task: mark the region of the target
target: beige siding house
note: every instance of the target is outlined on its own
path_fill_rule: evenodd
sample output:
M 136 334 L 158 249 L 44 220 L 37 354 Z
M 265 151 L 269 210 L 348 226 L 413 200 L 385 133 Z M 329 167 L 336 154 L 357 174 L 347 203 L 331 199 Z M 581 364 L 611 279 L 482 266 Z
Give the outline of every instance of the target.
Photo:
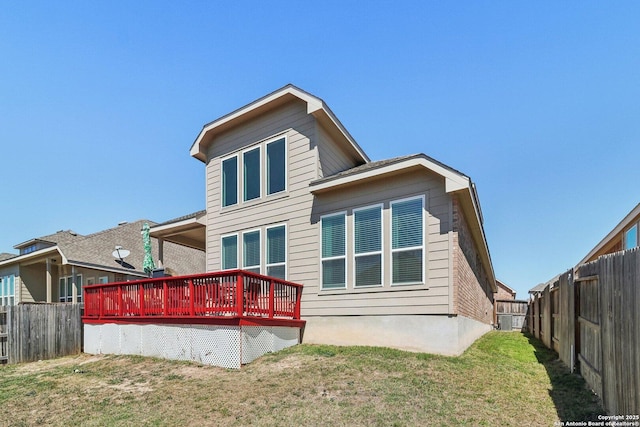
M 62 302 L 77 303 L 82 302 L 82 287 L 86 285 L 133 280 L 148 277 L 143 268 L 144 253 L 141 230 L 145 222 L 153 226 L 157 224 L 147 220 L 139 220 L 95 233 L 84 235 L 68 230 L 28 240 L 15 246 L 19 253 L 13 254 L 3 253 L 0 257 L 0 305 L 9 305 L 34 302 Z M 205 251 L 170 242 L 165 243 L 152 237 L 152 255 L 156 263 L 163 259 L 162 266 L 176 275 L 191 274 L 205 271 Z M 129 253 L 122 258 L 112 255 L 117 247 L 123 248 L 121 254 Z
M 292 85 L 286 86 L 204 126 L 191 149 L 191 155 L 206 164 L 206 213 L 201 222 L 205 225 L 206 271 L 242 268 L 304 284 L 301 315 L 307 322 L 303 342 L 345 345 L 375 345 L 446 354 L 458 354 L 492 326 L 493 294 L 497 288 L 482 223 L 482 215 L 474 184 L 466 175 L 423 154 L 419 154 L 372 162 L 322 100 Z M 171 227 L 165 226 L 162 233 L 172 234 Z M 160 236 L 155 227 L 151 234 Z

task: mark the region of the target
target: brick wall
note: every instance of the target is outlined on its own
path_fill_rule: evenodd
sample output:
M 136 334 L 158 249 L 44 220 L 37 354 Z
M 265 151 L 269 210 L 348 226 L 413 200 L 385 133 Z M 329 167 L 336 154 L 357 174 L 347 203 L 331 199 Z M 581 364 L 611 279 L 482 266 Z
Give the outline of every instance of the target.
M 482 264 L 462 210 L 457 199 L 453 199 L 453 244 L 454 248 L 453 271 L 453 297 L 454 313 L 488 324 L 493 322 L 493 295 L 486 270 Z
M 497 284 L 498 291 L 495 295 L 495 300 L 514 300 L 515 296 L 508 290 L 501 286 L 499 282 L 497 280 L 496 284 Z

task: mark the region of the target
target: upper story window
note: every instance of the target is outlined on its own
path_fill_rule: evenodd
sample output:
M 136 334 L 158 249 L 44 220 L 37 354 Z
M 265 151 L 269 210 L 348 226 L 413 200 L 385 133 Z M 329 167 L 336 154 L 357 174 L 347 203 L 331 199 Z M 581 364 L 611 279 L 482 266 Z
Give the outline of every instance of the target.
M 261 193 L 260 152 L 260 148 L 259 146 L 243 153 L 243 201 L 249 201 L 260 197 Z
M 624 249 L 630 249 L 634 248 L 638 246 L 638 224 L 634 224 L 633 226 L 624 233 Z
M 34 244 L 30 245 L 21 249 L 20 252 L 21 255 L 28 254 L 33 252 L 37 250 L 38 248 L 37 244 Z
M 239 201 L 239 194 L 242 194 L 242 202 L 247 202 L 259 199 L 266 196 L 286 191 L 286 137 L 283 136 L 267 140 L 249 149 L 222 160 L 222 207 L 237 205 Z M 241 165 L 241 174 L 238 166 Z
M 238 200 L 238 161 L 237 156 L 235 156 L 222 161 L 222 206 L 229 206 L 237 204 Z

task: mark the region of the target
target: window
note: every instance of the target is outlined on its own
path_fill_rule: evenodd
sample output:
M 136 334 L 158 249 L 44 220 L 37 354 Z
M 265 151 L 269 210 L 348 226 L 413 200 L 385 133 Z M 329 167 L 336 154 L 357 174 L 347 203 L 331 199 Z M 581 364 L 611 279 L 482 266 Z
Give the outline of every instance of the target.
M 31 244 L 33 245 L 30 245 L 21 249 L 20 252 L 21 255 L 32 253 L 38 249 L 36 244 Z
M 239 154 L 234 155 L 222 160 L 222 175 L 221 179 L 222 191 L 222 207 L 232 206 L 238 204 L 241 193 L 242 202 L 247 202 L 259 199 L 265 195 L 277 194 L 286 190 L 286 154 L 287 140 L 285 136 L 261 142 Z
M 275 277 L 282 279 L 286 279 L 286 229 L 285 225 L 271 227 L 266 229 L 266 273 L 268 276 Z
M 424 198 L 415 198 L 391 203 L 392 261 L 392 284 L 399 284 L 418 283 L 423 281 L 423 262 L 424 256 L 423 239 L 424 231 L 423 210 Z
M 266 144 L 267 160 L 266 170 L 267 180 L 267 194 L 272 194 L 284 191 L 286 187 L 285 183 L 286 179 L 286 151 L 285 138 L 281 138 Z
M 327 289 L 346 288 L 346 215 L 342 213 L 335 215 L 325 216 L 321 218 L 321 243 L 322 289 Z
M 377 286 L 382 285 L 382 206 L 377 206 L 354 210 L 354 229 L 355 263 L 355 287 L 366 286 Z
M 260 230 L 251 231 L 243 233 L 243 269 L 259 274 L 261 261 L 260 252 Z
M 639 225 L 635 224 L 630 229 L 625 232 L 624 237 L 624 249 L 630 249 L 634 248 L 638 246 L 638 226 Z
M 102 276 L 98 278 L 98 283 L 100 284 L 104 284 L 109 283 L 109 279 L 108 276 Z
M 257 147 L 249 151 L 243 152 L 243 200 L 248 201 L 261 197 L 261 186 L 260 179 L 261 181 L 260 162 L 260 147 Z
M 222 238 L 222 246 L 221 250 L 222 260 L 222 265 L 221 267 L 223 270 L 234 269 L 238 268 L 238 235 L 230 235 Z
M 73 276 L 69 276 L 65 277 L 59 277 L 59 302 L 73 302 Z M 76 281 L 75 285 L 79 303 L 82 299 L 82 275 L 76 275 Z
M 0 306 L 7 306 L 15 304 L 15 277 L 14 274 L 0 277 Z
M 222 206 L 229 206 L 237 204 L 238 200 L 238 173 L 237 158 L 235 156 L 222 161 Z

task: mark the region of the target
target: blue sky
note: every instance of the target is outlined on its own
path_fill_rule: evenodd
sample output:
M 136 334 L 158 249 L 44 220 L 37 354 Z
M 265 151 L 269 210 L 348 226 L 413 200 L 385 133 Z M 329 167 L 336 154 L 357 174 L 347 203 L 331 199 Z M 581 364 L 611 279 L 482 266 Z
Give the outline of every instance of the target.
M 573 266 L 640 201 L 637 190 L 640 174 L 640 2 L 422 2 L 226 2 L 222 1 L 154 2 L 27 2 L 7 3 L 0 11 L 0 142 L 2 211 L 0 225 L 0 251 L 12 252 L 15 244 L 66 228 L 85 234 L 115 226 L 119 221 L 146 218 L 159 222 L 204 208 L 204 165 L 188 155 L 190 146 L 204 124 L 290 82 L 323 99 L 373 160 L 422 152 L 469 175 L 477 184 L 496 275 L 525 297 L 528 289 Z

